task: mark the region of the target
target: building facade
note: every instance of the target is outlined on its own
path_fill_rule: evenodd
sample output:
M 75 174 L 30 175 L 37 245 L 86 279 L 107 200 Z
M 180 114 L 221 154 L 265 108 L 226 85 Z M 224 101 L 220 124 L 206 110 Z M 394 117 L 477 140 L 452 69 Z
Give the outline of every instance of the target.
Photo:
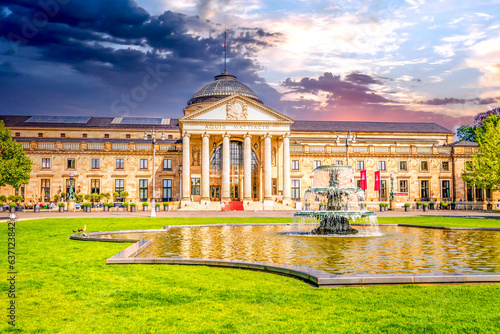
M 296 202 L 301 202 L 305 190 L 311 187 L 314 169 L 321 165 L 350 165 L 355 169 L 358 181 L 361 170 L 366 170 L 368 179 L 366 193 L 367 203 L 374 206 L 387 200 L 392 186 L 397 194 L 396 199 L 399 205 L 415 201 L 454 202 L 479 208 L 485 207 L 487 202 L 498 206 L 500 194 L 466 185 L 460 178 L 478 145 L 469 142 L 453 143 L 454 132 L 433 123 L 296 121 L 264 105 L 256 94 L 230 74 L 224 73 L 198 90 L 189 101 L 180 119 L 131 117 L 27 116 L 0 116 L 34 164 L 30 182 L 19 189 L 4 187 L 0 190 L 5 195 L 18 194 L 24 196 L 27 203 L 48 202 L 57 194 L 68 192 L 70 175 L 74 176 L 76 193 L 84 194 L 128 191 L 127 201 L 142 202 L 152 200 L 174 202 L 182 210 L 220 210 L 224 202 L 241 201 L 247 210 L 296 208 Z M 153 129 L 160 131 L 164 138 L 157 137 L 155 161 L 153 157 L 152 138 L 144 131 Z M 374 191 L 374 171 L 381 171 L 380 191 Z M 347 146 L 343 137 L 350 132 L 357 139 Z

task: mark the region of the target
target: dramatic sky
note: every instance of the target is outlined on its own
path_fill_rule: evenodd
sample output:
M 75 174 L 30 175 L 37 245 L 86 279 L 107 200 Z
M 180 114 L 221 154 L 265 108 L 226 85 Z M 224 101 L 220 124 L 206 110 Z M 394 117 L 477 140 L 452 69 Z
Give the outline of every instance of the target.
M 228 70 L 255 91 L 266 105 L 295 119 L 436 122 L 453 130 L 461 124 L 471 124 L 474 115 L 500 105 L 500 0 L 389 0 L 385 1 L 353 0 L 338 1 L 190 0 L 0 0 L 0 113 L 15 115 L 69 115 L 179 117 L 188 100 L 195 91 L 223 70 L 223 30 L 228 30 Z

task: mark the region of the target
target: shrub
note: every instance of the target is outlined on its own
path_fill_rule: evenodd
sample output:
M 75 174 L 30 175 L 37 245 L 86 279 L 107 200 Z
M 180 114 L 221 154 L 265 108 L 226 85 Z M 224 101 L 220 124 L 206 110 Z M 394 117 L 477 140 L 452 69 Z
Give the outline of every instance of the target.
M 143 202 L 142 205 L 144 207 L 150 205 L 146 202 Z
M 90 194 L 86 194 L 85 196 L 84 194 L 84 199 L 88 201 L 91 199 L 91 195 Z
M 429 205 L 435 205 L 435 203 L 433 202 L 429 202 Z M 442 202 L 441 201 L 441 203 L 442 203 Z
M 165 206 L 169 206 L 169 202 L 163 202 L 164 207 Z
M 449 203 L 454 206 L 457 204 L 454 202 Z
M 422 205 L 422 202 L 417 202 L 416 204 L 418 205 Z
M 385 203 L 379 203 L 380 208 L 381 207 L 384 207 L 385 205 Z
M 4 203 L 7 199 L 8 198 L 4 195 L 0 195 L 0 201 Z
M 62 202 L 61 202 L 57 205 L 60 207 L 65 207 L 65 204 Z
M 76 196 L 76 200 L 79 202 L 81 202 L 83 200 L 84 196 L 81 194 L 77 194 Z
M 155 207 L 160 207 L 161 204 L 159 203 L 155 203 Z
M 367 205 L 368 204 L 363 202 L 359 204 L 361 208 L 362 207 L 366 207 Z
M 406 207 L 410 207 L 411 206 L 410 203 L 405 203 L 404 206 Z
M 136 203 L 132 203 L 134 202 L 130 203 L 131 208 L 132 207 L 135 207 L 136 205 Z
M 118 192 L 113 192 L 113 197 L 116 199 L 118 199 L 120 196 Z
M 17 197 L 18 196 L 13 195 L 9 195 L 11 196 L 8 196 L 8 200 L 11 202 L 15 202 Z
M 83 206 L 86 207 L 90 207 L 93 205 L 89 202 L 85 202 L 81 205 Z
M 66 193 L 64 192 L 63 191 L 60 195 L 60 196 L 62 199 L 66 198 Z
M 305 202 L 305 206 L 310 206 L 311 203 L 309 202 Z
M 423 205 L 422 203 L 423 207 L 428 207 L 429 205 L 429 203 L 423 203 Z
M 55 196 L 54 194 L 54 200 L 57 201 L 59 200 L 60 196 L 56 194 Z
M 2 202 L 0 202 L 0 207 L 3 207 L 4 205 L 4 203 Z
M 444 208 L 448 207 L 448 204 L 447 203 L 443 203 L 440 205 Z
M 17 205 L 17 204 L 13 202 L 9 203 L 9 206 L 10 208 L 18 206 Z
M 123 201 L 122 206 L 127 207 L 129 206 L 129 203 L 128 202 L 124 202 Z
M 126 191 L 122 191 L 121 193 L 120 191 L 120 197 L 124 199 L 128 197 L 129 195 L 130 194 Z

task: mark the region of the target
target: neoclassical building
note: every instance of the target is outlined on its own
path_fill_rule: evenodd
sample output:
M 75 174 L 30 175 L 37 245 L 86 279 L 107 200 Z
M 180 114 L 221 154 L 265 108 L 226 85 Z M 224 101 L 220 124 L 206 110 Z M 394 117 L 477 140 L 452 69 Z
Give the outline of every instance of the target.
M 366 170 L 368 179 L 367 201 L 371 206 L 387 200 L 392 185 L 399 206 L 406 202 L 425 201 L 453 201 L 480 208 L 490 202 L 496 206 L 500 198 L 499 194 L 465 184 L 461 178 L 463 170 L 477 148 L 476 143 L 464 142 L 453 143 L 453 132 L 435 123 L 304 121 L 292 119 L 266 106 L 252 90 L 228 73 L 223 73 L 194 93 L 179 119 L 132 117 L 38 116 L 0 116 L 27 154 L 34 161 L 30 183 L 18 189 L 2 187 L 1 194 L 23 194 L 27 203 L 51 201 L 56 194 L 68 191 L 70 174 L 74 177 L 76 192 L 82 194 L 128 191 L 127 201 L 141 202 L 152 200 L 174 202 L 182 210 L 221 210 L 226 202 L 239 202 L 247 210 L 275 210 L 295 208 L 302 199 L 304 191 L 311 187 L 314 168 L 321 165 L 350 165 L 355 169 L 358 181 L 361 170 Z M 153 162 L 152 136 L 144 131 L 159 130 Z M 381 179 L 380 190 L 374 191 L 374 171 L 380 171 Z M 356 139 L 347 145 L 343 137 L 350 132 Z

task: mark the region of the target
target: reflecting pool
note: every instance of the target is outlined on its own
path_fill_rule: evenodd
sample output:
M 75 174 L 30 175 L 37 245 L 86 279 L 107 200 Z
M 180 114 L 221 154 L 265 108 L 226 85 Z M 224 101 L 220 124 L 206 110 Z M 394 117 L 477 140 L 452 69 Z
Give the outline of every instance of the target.
M 300 265 L 306 266 L 335 274 L 370 273 L 382 274 L 393 273 L 443 272 L 473 273 L 486 272 L 500 272 L 500 231 L 448 230 L 428 229 L 392 226 L 379 226 L 381 235 L 368 237 L 314 236 L 302 234 L 311 230 L 311 225 L 290 225 L 279 225 L 223 226 L 170 228 L 168 232 L 135 234 L 133 238 L 150 238 L 154 241 L 137 257 L 169 257 L 231 259 Z M 115 234 L 108 236 L 115 238 L 131 237 L 131 234 Z

